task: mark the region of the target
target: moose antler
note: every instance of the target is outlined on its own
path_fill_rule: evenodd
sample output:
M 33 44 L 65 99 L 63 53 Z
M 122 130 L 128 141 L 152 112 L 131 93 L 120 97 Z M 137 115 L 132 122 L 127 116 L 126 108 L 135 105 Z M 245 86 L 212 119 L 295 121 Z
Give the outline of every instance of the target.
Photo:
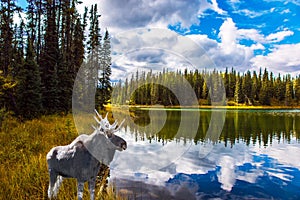
M 111 134 L 116 132 L 119 131 L 119 130 L 123 124 L 125 120 L 125 119 L 122 121 L 120 125 L 119 126 L 117 120 L 112 124 L 110 124 L 107 118 L 108 117 L 108 113 L 107 112 L 105 118 L 101 118 L 103 117 L 98 113 L 96 109 L 95 108 L 95 112 L 97 116 L 98 116 L 98 118 L 95 115 L 94 118 L 99 125 L 99 130 L 101 130 L 101 129 L 107 134 Z M 98 129 L 93 126 L 92 127 L 96 130 Z M 101 120 L 99 122 L 99 118 L 98 120 L 99 117 Z

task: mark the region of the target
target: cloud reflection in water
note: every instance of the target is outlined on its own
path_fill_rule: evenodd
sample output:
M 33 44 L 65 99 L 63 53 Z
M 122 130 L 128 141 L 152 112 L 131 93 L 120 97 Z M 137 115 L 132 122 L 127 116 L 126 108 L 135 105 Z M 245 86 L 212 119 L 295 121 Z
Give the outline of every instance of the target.
M 176 199 L 180 197 L 180 194 L 193 194 L 195 198 L 212 198 L 229 196 L 242 198 L 270 198 L 281 199 L 286 197 L 290 199 L 296 199 L 300 197 L 300 147 L 294 137 L 287 145 L 284 141 L 275 142 L 267 147 L 261 147 L 251 144 L 248 146 L 241 142 L 237 142 L 231 147 L 225 147 L 223 142 L 217 143 L 209 154 L 203 159 L 199 159 L 199 150 L 204 143 L 195 144 L 191 141 L 187 141 L 187 145 L 182 142 L 167 141 L 168 151 L 164 151 L 164 146 L 158 142 L 154 142 L 135 140 L 135 136 L 121 132 L 119 135 L 127 141 L 128 145 L 127 153 L 117 154 L 114 160 L 111 164 L 111 179 L 116 182 L 117 188 L 142 187 L 151 188 L 150 185 L 155 190 L 151 194 L 159 193 L 160 190 L 167 190 L 172 197 Z M 180 158 L 174 156 L 179 154 L 185 152 Z M 128 181 L 124 185 L 124 180 Z

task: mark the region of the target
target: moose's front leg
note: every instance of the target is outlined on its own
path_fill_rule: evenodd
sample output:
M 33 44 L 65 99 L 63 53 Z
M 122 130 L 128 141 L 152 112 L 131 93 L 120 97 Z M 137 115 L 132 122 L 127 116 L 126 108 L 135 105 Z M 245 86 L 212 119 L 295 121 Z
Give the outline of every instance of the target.
M 95 186 L 95 180 L 96 182 L 95 178 L 93 178 L 88 181 L 88 182 L 90 194 L 90 200 L 94 200 Z
M 84 182 L 79 182 L 78 180 L 77 192 L 78 200 L 82 200 L 83 196 L 84 184 Z

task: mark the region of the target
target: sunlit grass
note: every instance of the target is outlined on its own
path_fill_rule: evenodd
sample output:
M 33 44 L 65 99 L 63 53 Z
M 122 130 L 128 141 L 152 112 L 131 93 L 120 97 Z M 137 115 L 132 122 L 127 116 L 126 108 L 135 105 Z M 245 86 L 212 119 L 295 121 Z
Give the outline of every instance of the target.
M 21 123 L 15 118 L 9 117 L 4 120 L 0 131 L 0 186 L 1 190 L 0 195 L 0 199 L 47 199 L 47 192 L 49 179 L 46 160 L 46 153 L 53 147 L 59 145 L 64 145 L 68 144 L 78 136 L 73 121 L 72 115 L 62 116 L 52 115 L 54 116 L 44 116 L 39 119 L 37 119 Z M 59 191 L 57 199 L 77 199 L 77 184 L 75 179 L 65 179 Z M 99 192 L 95 199 L 122 199 L 116 195 L 112 187 L 109 187 L 106 194 Z M 89 199 L 89 194 L 87 184 L 85 184 L 84 199 Z

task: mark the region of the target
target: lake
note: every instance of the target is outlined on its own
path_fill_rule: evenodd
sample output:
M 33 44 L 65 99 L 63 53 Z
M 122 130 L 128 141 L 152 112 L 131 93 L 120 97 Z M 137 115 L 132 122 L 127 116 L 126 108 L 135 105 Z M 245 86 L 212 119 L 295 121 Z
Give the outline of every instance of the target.
M 126 126 L 117 134 L 126 140 L 128 144 L 128 150 L 121 152 L 117 152 L 111 166 L 111 175 L 110 182 L 114 183 L 119 193 L 127 196 L 131 199 L 300 199 L 300 110 L 253 110 L 207 109 L 157 109 L 142 108 L 132 110 L 128 115 L 113 113 L 120 118 L 126 118 Z

